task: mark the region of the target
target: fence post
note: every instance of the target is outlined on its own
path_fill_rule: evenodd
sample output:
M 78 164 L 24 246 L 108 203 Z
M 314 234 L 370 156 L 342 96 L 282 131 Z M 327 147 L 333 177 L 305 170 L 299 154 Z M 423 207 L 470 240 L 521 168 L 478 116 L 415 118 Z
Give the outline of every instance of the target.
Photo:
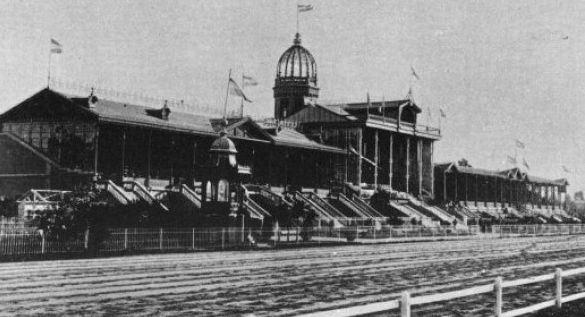
M 41 254 L 45 254 L 45 243 L 46 241 L 44 231 L 41 231 L 40 233 L 42 241 L 41 239 Z
M 498 277 L 495 279 L 494 290 L 496 298 L 495 302 L 494 313 L 496 317 L 501 317 L 502 315 L 503 298 L 502 277 Z
M 410 295 L 408 291 L 403 291 L 402 294 L 400 304 L 401 317 L 410 317 L 411 315 L 410 299 Z
M 128 230 L 129 229 L 125 228 L 124 233 L 124 250 L 127 250 L 128 248 Z
M 561 309 L 562 303 L 562 270 L 558 267 L 555 272 L 556 290 L 556 295 L 555 302 L 557 307 Z
M 225 249 L 225 227 L 222 227 L 221 245 L 222 250 Z
M 163 250 L 163 228 L 160 228 L 159 239 L 159 249 L 162 250 Z
M 89 228 L 86 228 L 84 235 L 84 249 L 86 250 L 88 249 L 89 239 Z

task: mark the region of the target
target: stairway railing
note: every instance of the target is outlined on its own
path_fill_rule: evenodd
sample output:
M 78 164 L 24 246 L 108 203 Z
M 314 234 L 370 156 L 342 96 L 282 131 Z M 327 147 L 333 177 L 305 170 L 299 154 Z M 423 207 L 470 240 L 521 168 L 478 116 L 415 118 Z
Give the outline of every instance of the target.
M 201 207 L 201 198 L 194 190 L 190 189 L 187 185 L 183 184 L 182 184 L 180 188 L 180 193 L 182 194 L 189 200 L 198 208 L 200 209 Z
M 156 205 L 158 206 L 165 211 L 169 211 L 169 209 L 152 195 L 145 186 L 135 181 L 127 181 L 123 183 L 131 188 L 129 189 L 141 198 L 141 199 L 145 201 L 149 204 L 152 205 Z

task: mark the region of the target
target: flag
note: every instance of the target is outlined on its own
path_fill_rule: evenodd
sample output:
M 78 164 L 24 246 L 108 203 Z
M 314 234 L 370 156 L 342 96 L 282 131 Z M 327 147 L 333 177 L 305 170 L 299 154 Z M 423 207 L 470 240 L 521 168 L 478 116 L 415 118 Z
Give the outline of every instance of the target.
M 420 80 L 420 78 L 416 72 L 413 66 L 411 64 L 410 69 L 411 67 L 411 73 L 414 79 L 416 80 Z
M 250 102 L 251 102 L 245 95 L 244 93 L 234 80 L 231 77 L 229 80 L 228 87 L 229 85 L 228 90 L 231 95 L 235 95 L 243 98 L 245 101 Z
M 62 45 L 58 42 L 55 40 L 51 38 L 50 43 L 50 53 L 61 54 L 62 52 Z
M 517 164 L 516 158 L 509 155 L 507 155 L 507 161 L 510 163 L 515 165 L 516 164 Z
M 529 171 L 530 168 L 526 160 L 523 158 L 523 164 Z
M 570 171 L 566 166 L 562 165 L 562 168 L 565 173 L 570 173 Z
M 440 114 L 440 115 L 442 118 L 446 118 L 446 114 L 443 109 L 439 108 Z
M 525 144 L 519 140 L 517 138 L 515 141 L 516 147 L 521 149 L 525 149 Z
M 249 76 L 243 75 L 243 88 L 244 88 L 248 86 L 257 86 L 258 84 L 258 82 L 253 78 Z
M 298 5 L 298 12 L 305 12 L 313 10 L 313 6 L 311 5 Z

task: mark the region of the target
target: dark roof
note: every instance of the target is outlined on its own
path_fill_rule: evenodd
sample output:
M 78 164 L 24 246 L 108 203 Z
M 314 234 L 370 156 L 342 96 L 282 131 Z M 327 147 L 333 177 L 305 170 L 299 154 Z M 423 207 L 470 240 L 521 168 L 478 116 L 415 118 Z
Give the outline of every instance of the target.
M 348 110 L 353 110 L 373 108 L 398 108 L 402 105 L 409 105 L 413 107 L 417 113 L 422 112 L 421 108 L 413 102 L 407 99 L 402 100 L 382 101 L 371 101 L 368 105 L 368 102 L 348 103 L 344 104 L 344 108 Z
M 517 177 L 518 173 L 521 176 L 519 180 L 526 180 L 531 183 L 547 185 L 551 185 L 564 186 L 568 185 L 567 179 L 561 179 L 553 180 L 527 174 L 523 172 L 518 168 L 514 168 L 502 171 L 497 171 L 485 169 L 476 168 L 468 166 L 460 166 L 455 162 L 449 164 L 447 163 L 439 164 L 435 164 L 435 167 L 442 169 L 447 169 L 447 171 L 452 171 L 454 170 L 459 173 L 474 175 L 490 176 L 495 177 L 509 179 L 510 173 Z
M 100 121 L 151 127 L 187 132 L 195 132 L 212 135 L 217 135 L 216 131 L 212 128 L 210 120 L 212 117 L 177 111 L 171 108 L 171 112 L 167 120 L 164 120 L 159 117 L 151 114 L 161 108 L 156 108 L 102 99 L 98 95 L 99 100 L 94 107 L 87 109 L 97 115 Z M 77 104 L 85 107 L 88 98 L 79 98 L 67 96 Z

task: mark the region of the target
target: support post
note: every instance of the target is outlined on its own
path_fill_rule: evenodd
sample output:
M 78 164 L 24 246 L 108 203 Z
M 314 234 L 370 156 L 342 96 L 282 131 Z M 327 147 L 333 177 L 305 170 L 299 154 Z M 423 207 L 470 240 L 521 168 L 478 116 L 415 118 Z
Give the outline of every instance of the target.
M 418 184 L 418 188 L 417 192 L 420 198 L 421 196 L 422 198 L 423 178 L 423 170 L 422 172 L 423 166 L 423 157 L 422 159 L 423 153 L 423 146 L 422 139 L 417 139 L 417 168 Z
M 401 296 L 400 305 L 401 317 L 410 317 L 411 315 L 410 298 L 410 294 L 408 291 L 404 291 Z
M 494 286 L 495 300 L 494 313 L 496 317 L 500 317 L 502 316 L 503 296 L 502 277 L 497 277 L 495 280 Z
M 357 144 L 358 147 L 357 151 L 359 155 L 358 157 L 357 172 L 356 181 L 358 186 L 361 186 L 362 180 L 362 156 L 364 155 L 363 150 L 363 133 L 362 129 L 359 129 L 357 139 L 358 137 Z
M 195 228 L 192 228 L 192 250 L 195 250 Z
M 406 161 L 405 182 L 406 180 L 405 188 L 406 193 L 409 193 L 409 188 L 410 168 L 410 139 L 407 135 L 405 138 L 406 142 Z
M 221 242 L 221 246 L 222 250 L 225 249 L 225 228 L 222 228 Z
M 394 188 L 392 187 L 393 169 L 393 135 L 391 131 L 389 134 L 389 184 L 390 188 Z
M 42 232 L 40 233 L 41 237 L 41 254 L 45 254 L 46 248 L 45 249 L 46 244 L 46 240 L 44 232 Z
M 378 184 L 379 166 L 379 134 L 378 130 L 374 130 L 374 160 L 375 164 L 374 171 L 374 184 L 376 188 Z
M 122 136 L 121 155 L 121 168 L 120 181 L 121 183 L 124 179 L 125 167 L 125 161 L 126 141 L 126 131 L 124 128 L 122 131 Z
M 163 248 L 163 228 L 160 228 L 159 235 L 159 248 L 162 252 Z
M 87 250 L 88 250 L 89 244 L 89 228 L 86 228 L 84 235 L 84 249 Z
M 152 136 L 152 130 L 148 132 L 147 152 L 147 171 L 145 180 L 145 184 L 144 184 L 146 188 L 150 188 L 151 176 L 151 160 L 152 152 L 151 154 Z
M 555 279 L 556 285 L 555 300 L 556 306 L 557 308 L 561 308 L 562 304 L 562 272 L 561 268 L 557 268 L 555 272 Z
M 127 250 L 128 248 L 128 230 L 126 227 L 124 230 L 124 250 Z
M 95 126 L 94 145 L 94 175 L 96 175 L 97 177 L 98 172 L 98 168 L 99 148 L 99 126 L 97 123 Z

